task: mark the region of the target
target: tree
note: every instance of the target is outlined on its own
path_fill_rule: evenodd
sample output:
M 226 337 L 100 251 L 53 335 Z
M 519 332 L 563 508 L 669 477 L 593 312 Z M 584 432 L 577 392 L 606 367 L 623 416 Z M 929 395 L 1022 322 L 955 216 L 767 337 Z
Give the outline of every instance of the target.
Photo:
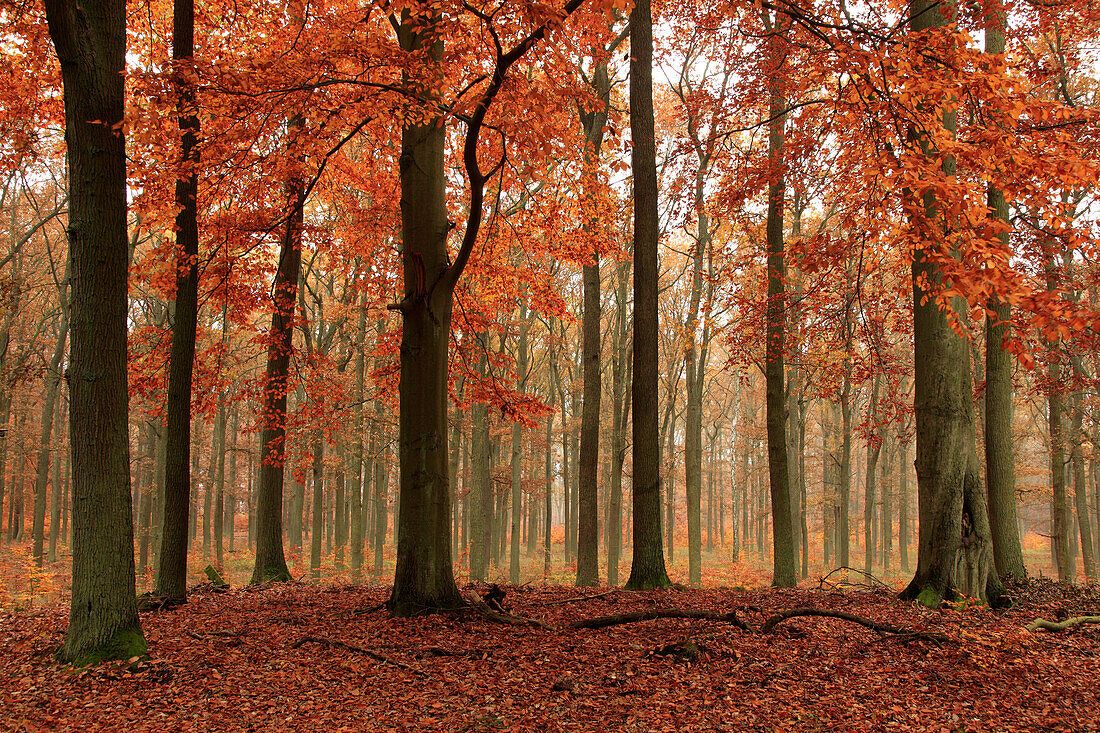
M 768 254 L 767 269 L 768 289 L 765 368 L 769 479 L 773 527 L 773 586 L 790 587 L 797 583 L 790 477 L 787 449 L 787 400 L 783 351 L 785 347 L 786 269 L 784 246 L 784 216 L 785 182 L 783 167 L 784 130 L 786 105 L 783 31 L 762 10 L 762 16 L 768 32 L 770 71 L 768 183 L 768 204 L 766 232 Z
M 122 133 L 126 42 L 125 2 L 115 0 L 83 5 L 70 0 L 45 0 L 48 28 L 60 63 L 64 92 L 66 141 L 69 175 L 69 247 L 71 286 L 71 352 L 69 374 L 72 465 L 73 565 L 69 628 L 58 658 L 80 665 L 144 655 L 147 646 L 137 614 L 129 469 L 126 311 L 128 255 L 125 140 Z
M 631 159 L 634 187 L 634 299 L 635 303 L 632 394 L 633 458 L 633 552 L 630 576 L 625 587 L 636 590 L 665 587 L 670 584 L 663 557 L 660 511 L 660 456 L 658 446 L 658 385 L 657 248 L 659 234 L 656 162 L 652 86 L 652 17 L 650 0 L 637 0 L 630 17 L 630 121 L 632 140 Z
M 492 34 L 496 51 L 491 78 L 479 96 L 468 120 L 462 155 L 471 199 L 462 243 L 452 262 L 449 256 L 444 160 L 445 120 L 433 106 L 404 126 L 401 143 L 402 247 L 404 295 L 397 307 L 403 318 L 400 373 L 399 459 L 400 463 L 400 505 L 397 530 L 397 568 L 388 607 L 394 616 L 409 616 L 457 607 L 461 602 L 454 580 L 451 558 L 451 500 L 447 448 L 448 348 L 454 291 L 477 242 L 482 218 L 486 175 L 480 167 L 478 147 L 487 112 L 504 83 L 508 70 L 547 34 L 549 19 L 504 52 L 499 36 Z M 419 14 L 404 10 L 397 31 L 401 47 L 422 61 L 426 78 L 414 79 L 406 72 L 404 84 L 428 95 L 437 85 L 443 42 L 438 29 L 441 18 L 427 3 L 417 3 Z M 570 0 L 553 22 L 574 12 L 584 0 Z M 492 23 L 492 18 L 480 13 L 479 19 Z
M 985 413 L 985 456 L 990 520 L 995 566 L 1000 577 L 1022 579 L 1026 574 L 1017 524 L 1014 462 L 1011 430 L 1013 411 L 1012 400 L 1013 392 L 1012 377 L 1013 357 L 1006 344 L 1010 331 L 1011 307 L 1006 300 L 995 296 L 989 299 L 985 333 L 986 360 Z M 987 201 L 991 222 L 999 228 L 995 235 L 1007 257 L 1009 250 L 1009 209 L 1003 192 L 992 181 L 988 187 Z M 1006 15 L 1000 0 L 990 0 L 987 18 L 985 52 L 1000 57 L 1004 55 Z
M 175 202 L 179 209 L 176 219 L 176 289 L 168 383 L 166 461 L 163 526 L 155 595 L 178 601 L 186 600 L 186 567 L 191 475 L 190 468 L 192 378 L 195 353 L 198 306 L 198 278 L 197 174 L 195 170 L 199 124 L 194 108 L 194 84 L 192 72 L 185 66 L 194 61 L 194 0 L 173 0 L 173 57 L 178 98 L 178 124 L 181 134 L 181 170 L 175 186 Z
M 957 296 L 942 304 L 943 275 L 934 258 L 937 247 L 950 233 L 939 199 L 932 186 L 922 182 L 924 190 L 912 191 L 907 203 L 918 246 L 913 257 L 914 369 L 919 515 L 918 560 L 916 573 L 901 595 L 933 607 L 960 591 L 994 604 L 999 600 L 1000 586 L 993 564 L 987 512 L 977 464 L 974 415 L 969 352 L 965 338 L 956 331 L 950 317 L 965 317 L 965 301 Z M 946 37 L 940 51 L 949 52 L 954 38 L 934 35 L 952 19 L 955 6 L 927 0 L 911 0 L 909 6 L 912 43 L 933 43 Z M 936 140 L 930 132 L 912 132 L 912 138 L 919 147 L 917 154 L 931 160 L 936 154 Z M 947 106 L 939 121 L 945 135 L 953 137 L 957 123 L 957 110 Z M 955 161 L 946 156 L 942 165 L 945 176 L 954 174 Z M 926 73 L 934 73 L 934 64 Z

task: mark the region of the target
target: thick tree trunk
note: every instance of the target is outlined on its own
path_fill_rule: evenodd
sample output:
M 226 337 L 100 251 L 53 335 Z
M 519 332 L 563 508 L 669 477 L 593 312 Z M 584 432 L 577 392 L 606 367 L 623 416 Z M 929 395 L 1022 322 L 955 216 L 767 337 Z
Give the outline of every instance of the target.
M 388 609 L 396 616 L 408 616 L 457 607 L 462 602 L 454 580 L 450 549 L 450 522 L 451 501 L 447 460 L 448 350 L 454 287 L 443 281 L 448 267 L 447 233 L 450 229 L 447 214 L 444 163 L 445 129 L 442 118 L 407 126 L 402 133 L 401 176 L 402 244 L 404 295 L 401 305 L 402 318 L 399 431 L 400 500 L 395 530 L 397 537 L 397 567 Z M 401 46 L 407 50 L 426 49 L 431 59 L 441 58 L 442 42 L 413 30 L 412 24 L 400 31 Z
M 176 217 L 176 289 L 166 411 L 167 435 L 163 522 L 155 594 L 178 601 L 186 600 L 186 569 L 191 478 L 190 473 L 192 375 L 195 349 L 198 300 L 197 174 L 194 169 L 198 155 L 196 147 L 199 123 L 193 108 L 194 90 L 190 74 L 182 72 L 173 80 L 180 98 L 177 107 L 178 125 L 182 135 L 181 160 L 183 173 L 176 182 L 175 203 L 180 209 Z M 194 62 L 194 0 L 175 0 L 173 14 L 173 58 L 176 63 Z
M 105 659 L 126 659 L 145 654 L 146 644 L 139 622 L 136 603 L 129 462 L 126 316 L 128 251 L 124 136 L 118 133 L 123 121 L 126 31 L 124 2 L 109 0 L 80 5 L 70 0 L 45 0 L 48 27 L 60 62 L 64 89 L 65 122 L 70 193 L 68 231 L 71 280 L 70 442 L 72 454 L 73 550 L 70 621 L 59 659 L 84 666 Z
M 630 66 L 630 120 L 633 144 L 631 153 L 634 182 L 634 257 L 635 323 L 632 392 L 633 420 L 633 559 L 627 589 L 664 588 L 669 585 L 661 544 L 660 489 L 660 456 L 658 450 L 658 315 L 657 242 L 658 238 L 657 187 L 652 92 L 652 20 L 650 0 L 637 0 L 631 13 L 630 28 L 631 57 Z
M 914 404 L 917 443 L 916 460 L 919 503 L 918 566 L 914 577 L 901 595 L 932 607 L 961 591 L 991 603 L 999 602 L 1000 586 L 994 571 L 987 510 L 977 462 L 974 410 L 969 351 L 965 339 L 957 333 L 929 287 L 938 289 L 944 282 L 928 250 L 920 249 L 914 252 L 913 268 L 915 389 Z M 935 193 L 927 191 L 911 192 L 912 224 L 928 238 L 945 227 Z M 954 12 L 953 5 L 939 6 L 929 0 L 910 0 L 911 30 L 916 33 L 945 25 Z M 947 134 L 955 134 L 957 112 L 944 112 L 943 124 Z M 935 154 L 928 136 L 913 134 L 927 157 Z M 966 302 L 956 296 L 949 305 L 960 318 L 965 315 Z M 954 160 L 947 157 L 943 163 L 945 174 L 954 175 Z

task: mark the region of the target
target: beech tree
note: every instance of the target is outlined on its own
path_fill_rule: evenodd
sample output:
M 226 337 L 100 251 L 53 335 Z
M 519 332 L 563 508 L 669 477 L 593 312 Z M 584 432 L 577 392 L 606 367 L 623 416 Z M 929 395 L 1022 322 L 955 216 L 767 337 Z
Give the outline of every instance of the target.
M 64 0 L 45 0 L 49 31 L 60 63 L 64 90 L 66 139 L 69 176 L 69 248 L 71 287 L 71 357 L 68 373 L 72 459 L 73 566 L 69 627 L 58 658 L 80 665 L 144 655 L 146 644 L 137 615 L 129 461 L 126 312 L 128 255 L 125 138 L 122 132 L 126 41 L 125 2 L 109 0 L 90 5 Z
M 670 584 L 663 556 L 660 509 L 661 485 L 658 439 L 658 384 L 657 249 L 659 233 L 652 83 L 652 14 L 650 0 L 637 0 L 630 16 L 630 122 L 632 138 L 631 159 L 634 193 L 634 302 L 635 306 L 632 392 L 633 454 L 633 551 L 631 571 L 626 587 L 635 590 L 664 587 Z

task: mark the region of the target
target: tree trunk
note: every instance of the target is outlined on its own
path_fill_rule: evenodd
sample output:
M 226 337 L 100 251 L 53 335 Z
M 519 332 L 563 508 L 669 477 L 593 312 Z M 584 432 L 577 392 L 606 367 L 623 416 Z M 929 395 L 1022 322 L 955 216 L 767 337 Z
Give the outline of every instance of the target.
M 1084 415 L 1083 402 L 1083 390 L 1079 388 L 1074 391 L 1072 399 L 1073 412 L 1072 425 L 1071 467 L 1072 471 L 1076 514 L 1080 537 L 1081 555 L 1087 582 L 1092 583 L 1096 582 L 1097 574 L 1093 551 L 1092 535 L 1088 505 L 1088 492 L 1082 448 L 1085 439 L 1082 428 Z
M 870 414 L 866 465 L 865 470 L 864 523 L 864 572 L 871 573 L 877 544 L 874 537 L 873 526 L 875 519 L 875 491 L 876 469 L 881 450 L 882 438 L 877 427 L 878 415 L 878 402 L 882 378 L 881 371 L 875 375 L 869 407 Z
M 47 561 L 51 563 L 55 562 L 57 558 L 56 550 L 58 540 L 61 535 L 62 510 L 68 490 L 67 486 L 63 484 L 61 464 L 63 451 L 63 444 L 60 436 L 57 436 L 56 444 L 53 454 L 53 463 L 51 483 L 51 515 L 49 541 Z M 55 422 L 62 423 L 64 416 L 64 401 L 58 398 Z M 60 380 L 62 372 L 58 371 L 58 379 Z
M 80 665 L 92 664 L 104 659 L 126 659 L 145 654 L 146 644 L 137 614 L 129 463 L 126 317 L 128 251 L 124 136 L 118 132 L 123 122 L 126 31 L 124 3 L 118 0 L 79 5 L 71 0 L 45 0 L 48 27 L 61 65 L 70 192 L 68 230 L 71 285 L 70 437 L 73 479 L 73 543 L 72 584 L 69 625 L 59 659 Z
M 397 536 L 397 568 L 389 608 L 395 616 L 409 616 L 458 606 L 461 601 L 454 579 L 451 559 L 449 522 L 451 503 L 447 461 L 447 409 L 448 342 L 453 301 L 453 284 L 443 281 L 448 271 L 447 233 L 450 229 L 447 213 L 444 164 L 445 128 L 442 118 L 409 125 L 402 130 L 401 183 L 404 297 L 401 303 L 402 318 L 399 431 L 400 505 L 395 529 Z M 438 61 L 442 54 L 442 41 L 431 34 L 418 32 L 411 22 L 398 33 L 403 50 L 426 50 L 430 59 Z
M 178 126 L 181 132 L 181 160 L 183 172 L 175 184 L 175 203 L 179 210 L 176 217 L 176 290 L 168 382 L 163 525 L 155 594 L 178 602 L 186 600 L 186 570 L 191 477 L 190 472 L 192 375 L 195 350 L 198 303 L 198 277 L 197 175 L 194 169 L 199 155 L 196 148 L 199 122 L 194 110 L 194 86 L 188 73 L 182 72 L 173 79 L 179 98 L 177 105 Z M 194 63 L 194 0 L 174 0 L 173 17 L 173 58 L 176 63 Z
M 973 397 L 969 353 L 965 339 L 957 334 L 929 288 L 940 288 L 944 281 L 928 249 L 915 250 L 913 264 L 915 393 L 914 408 L 916 418 L 919 533 L 917 571 L 902 596 L 934 607 L 960 590 L 992 604 L 999 602 L 1000 586 L 993 568 L 988 519 L 977 463 Z M 909 193 L 912 225 L 931 237 L 930 232 L 946 228 L 936 195 L 931 189 Z M 914 34 L 945 25 L 954 12 L 953 5 L 939 6 L 930 0 L 910 0 L 911 28 Z M 928 136 L 912 133 L 926 156 L 936 155 Z M 943 124 L 948 135 L 956 131 L 956 111 L 943 113 Z M 950 305 L 959 318 L 965 315 L 966 302 L 956 296 Z M 955 161 L 949 157 L 942 162 L 945 174 L 954 175 Z
M 226 396 L 224 391 L 219 393 L 216 419 L 215 424 L 215 452 L 213 457 L 216 467 L 214 485 L 213 530 L 216 567 L 220 570 L 224 569 L 224 514 L 225 492 L 225 472 L 227 428 Z
M 787 398 L 785 390 L 785 370 L 783 353 L 785 346 L 786 269 L 784 246 L 784 211 L 785 185 L 783 167 L 784 126 L 786 101 L 782 85 L 782 66 L 772 70 L 769 113 L 769 181 L 766 231 L 768 252 L 767 282 L 768 286 L 766 341 L 765 349 L 766 409 L 770 495 L 772 508 L 773 536 L 773 572 L 772 585 L 776 587 L 792 587 L 797 584 L 797 574 L 787 442 Z M 777 59 L 781 58 L 777 48 L 770 54 Z M 769 43 L 774 46 L 779 40 L 773 37 Z
M 288 185 L 289 213 L 273 289 L 274 308 L 272 318 L 263 393 L 263 410 L 261 414 L 261 461 L 256 502 L 256 556 L 251 584 L 292 580 L 285 560 L 282 537 L 282 517 L 286 448 L 287 398 L 290 357 L 293 351 L 293 322 L 302 255 L 301 246 L 305 190 L 301 181 L 294 178 Z M 300 123 L 290 127 L 302 130 Z
M 583 373 L 584 395 L 582 405 L 579 464 L 578 468 L 577 565 L 576 586 L 594 586 L 599 584 L 598 559 L 597 474 L 599 452 L 599 416 L 601 395 L 600 352 L 600 277 L 598 253 L 592 252 L 592 263 L 583 267 L 584 312 L 583 317 Z
M 349 440 L 350 450 L 348 472 L 351 478 L 350 485 L 350 562 L 353 580 L 358 581 L 362 574 L 364 542 L 363 492 L 363 439 L 366 362 L 365 357 L 366 309 L 361 307 L 359 312 L 358 335 L 355 359 L 355 393 L 352 406 L 352 421 Z
M 490 451 L 488 405 L 482 400 L 471 405 L 472 427 L 472 438 L 471 455 L 472 469 L 470 498 L 471 510 L 470 576 L 473 582 L 486 580 L 490 554 L 491 524 Z M 478 364 L 478 379 L 486 379 L 486 352 L 482 348 Z
M 608 586 L 619 585 L 619 567 L 622 549 L 622 502 L 623 470 L 626 453 L 625 424 L 630 408 L 626 387 L 632 376 L 628 353 L 629 329 L 627 323 L 627 303 L 630 267 L 630 261 L 623 261 L 617 268 L 618 280 L 615 348 L 612 367 L 612 397 L 613 419 L 611 439 L 612 466 L 607 529 Z
M 519 562 L 521 535 L 520 529 L 521 517 L 522 485 L 521 481 L 522 433 L 520 422 L 513 422 L 511 453 L 511 520 L 509 566 L 509 579 L 512 584 L 519 584 Z M 517 374 L 521 389 L 526 380 L 528 367 L 528 330 L 530 325 L 526 306 L 521 304 L 519 314 L 521 320 L 517 366 Z
M 660 490 L 660 456 L 658 450 L 658 316 L 657 309 L 658 291 L 657 244 L 659 232 L 652 90 L 652 20 L 650 0 L 637 0 L 631 13 L 630 28 L 631 57 L 630 64 L 630 121 L 633 141 L 631 155 L 634 178 L 634 271 L 635 315 L 632 393 L 633 420 L 633 554 L 628 589 L 645 589 L 669 586 L 661 543 Z
M 321 571 L 322 539 L 324 513 L 323 502 L 324 478 L 324 454 L 325 442 L 322 430 L 318 430 L 315 435 L 313 450 L 312 475 L 312 494 L 311 529 L 310 576 L 313 581 L 320 581 Z
M 41 415 L 41 429 L 37 457 L 35 489 L 35 503 L 32 530 L 33 544 L 32 555 L 38 567 L 42 567 L 43 561 L 45 537 L 45 521 L 47 486 L 49 476 L 51 445 L 56 401 L 60 391 L 61 377 L 61 365 L 63 360 L 68 332 L 68 310 L 63 301 L 55 348 L 46 373 L 46 392 Z M 61 298 L 65 298 L 63 288 Z M 55 488 L 54 494 L 57 498 L 58 494 Z M 53 543 L 51 540 L 51 556 Z

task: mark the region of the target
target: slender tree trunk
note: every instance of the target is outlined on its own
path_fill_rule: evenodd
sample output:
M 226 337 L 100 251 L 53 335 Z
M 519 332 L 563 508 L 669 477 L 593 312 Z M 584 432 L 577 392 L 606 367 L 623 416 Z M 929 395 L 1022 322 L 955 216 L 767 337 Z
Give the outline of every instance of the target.
M 199 124 L 194 108 L 194 86 L 191 74 L 182 69 L 173 81 L 178 94 L 177 115 L 181 134 L 181 175 L 176 181 L 175 202 L 179 210 L 176 219 L 176 289 L 166 408 L 167 434 L 163 521 L 156 589 L 157 595 L 179 601 L 186 600 L 186 570 L 191 477 L 190 472 L 192 375 L 195 349 L 198 306 L 198 238 L 197 215 L 197 139 Z M 174 0 L 173 21 L 173 61 L 180 65 L 194 64 L 194 0 Z
M 290 358 L 293 348 L 292 340 L 295 305 L 301 265 L 301 239 L 304 209 L 304 188 L 301 181 L 294 179 L 288 187 L 290 208 L 273 290 L 274 307 L 264 382 L 260 440 L 262 458 L 259 471 L 255 524 L 256 556 L 251 582 L 255 584 L 292 579 L 285 560 L 282 537 L 283 494 L 286 452 L 287 395 Z M 290 126 L 300 131 L 301 124 Z
M 1088 505 L 1088 492 L 1082 448 L 1084 441 L 1084 435 L 1082 430 L 1084 414 L 1083 399 L 1084 395 L 1080 388 L 1073 392 L 1072 403 L 1073 408 L 1072 429 L 1071 466 L 1073 477 L 1075 507 L 1080 538 L 1081 555 L 1087 582 L 1094 583 L 1097 579 L 1097 574 L 1093 551 L 1092 535 Z
M 881 371 L 875 375 L 869 407 L 870 413 L 866 464 L 865 469 L 864 522 L 864 572 L 871 573 L 877 544 L 873 529 L 875 518 L 875 491 L 876 469 L 881 451 L 882 439 L 877 425 L 878 419 L 878 402 L 882 378 Z
M 51 483 L 51 513 L 49 543 L 47 557 L 47 561 L 51 563 L 55 562 L 57 558 L 56 548 L 61 531 L 62 510 L 68 490 L 67 486 L 63 484 L 61 465 L 63 446 L 62 439 L 55 434 L 55 444 L 53 452 L 53 463 Z M 64 418 L 64 401 L 58 398 L 55 423 L 62 423 Z M 62 374 L 59 371 L 58 377 L 59 381 Z
M 630 18 L 630 120 L 633 142 L 631 155 L 634 178 L 634 274 L 635 308 L 632 396 L 633 416 L 633 553 L 631 571 L 626 587 L 630 589 L 661 588 L 669 585 L 661 544 L 660 489 L 660 455 L 658 451 L 658 329 L 657 297 L 658 293 L 657 242 L 658 238 L 657 187 L 652 92 L 652 20 L 650 0 L 637 0 Z
M 214 459 L 216 466 L 216 473 L 213 487 L 214 491 L 213 528 L 216 567 L 224 570 L 224 515 L 225 493 L 226 436 L 227 422 L 226 396 L 224 391 L 219 393 L 216 419 L 215 424 L 215 450 Z
M 350 562 L 353 580 L 358 581 L 362 572 L 364 543 L 363 492 L 363 441 L 366 365 L 365 354 L 366 320 L 367 314 L 365 308 L 360 308 L 355 363 L 355 395 L 353 399 L 349 463 L 348 472 L 350 476 L 350 508 L 351 512 L 350 533 Z
M 520 422 L 514 422 L 512 430 L 511 461 L 511 529 L 509 563 L 509 579 L 512 584 L 519 584 L 519 562 L 521 535 L 520 531 L 522 494 L 521 471 L 522 446 L 521 442 L 522 432 Z M 525 383 L 528 369 L 528 337 L 529 321 L 526 306 L 521 304 L 519 314 L 521 320 L 517 366 L 518 379 L 521 386 Z
M 128 249 L 124 136 L 118 133 L 123 121 L 126 32 L 124 3 L 118 0 L 79 5 L 71 0 L 44 0 L 49 30 L 60 63 L 64 92 L 69 191 L 68 231 L 71 284 L 70 438 L 73 479 L 73 553 L 70 616 L 65 642 L 58 655 L 61 660 L 82 665 L 109 659 L 126 659 L 145 654 L 146 644 L 137 615 L 129 464 L 126 313 Z
M 485 402 L 477 402 L 471 406 L 472 424 L 472 440 L 471 455 L 472 465 L 471 488 L 471 510 L 470 578 L 474 582 L 486 580 L 489 562 L 491 530 L 490 508 L 492 501 L 490 490 L 490 456 L 488 406 Z M 478 365 L 478 379 L 486 379 L 486 349 L 481 349 Z
M 45 376 L 46 382 L 46 392 L 41 415 L 41 430 L 37 456 L 34 512 L 32 530 L 33 544 L 32 555 L 38 567 L 42 567 L 43 561 L 45 537 L 45 521 L 47 486 L 49 476 L 51 445 L 56 402 L 60 391 L 61 377 L 61 365 L 63 360 L 68 332 L 68 308 L 63 304 L 55 347 Z M 61 298 L 65 298 L 63 290 Z M 51 557 L 53 553 L 51 541 Z
M 796 549 L 792 513 L 791 489 L 787 448 L 787 400 L 785 388 L 785 370 L 783 353 L 785 348 L 786 266 L 784 246 L 784 212 L 785 184 L 783 170 L 783 154 L 786 99 L 783 90 L 783 68 L 780 60 L 780 68 L 772 70 L 769 115 L 769 181 L 767 223 L 768 267 L 767 335 L 765 348 L 766 410 L 770 495 L 772 508 L 773 536 L 773 572 L 772 585 L 776 587 L 793 587 L 797 582 Z M 770 54 L 777 59 L 781 58 L 780 51 L 774 48 Z M 769 42 L 773 46 L 779 42 L 774 36 Z
M 311 530 L 310 575 L 312 580 L 319 581 L 321 573 L 322 538 L 324 513 L 323 504 L 324 478 L 324 455 L 325 443 L 323 431 L 318 430 L 315 435 L 313 450 L 312 475 L 312 493 Z

